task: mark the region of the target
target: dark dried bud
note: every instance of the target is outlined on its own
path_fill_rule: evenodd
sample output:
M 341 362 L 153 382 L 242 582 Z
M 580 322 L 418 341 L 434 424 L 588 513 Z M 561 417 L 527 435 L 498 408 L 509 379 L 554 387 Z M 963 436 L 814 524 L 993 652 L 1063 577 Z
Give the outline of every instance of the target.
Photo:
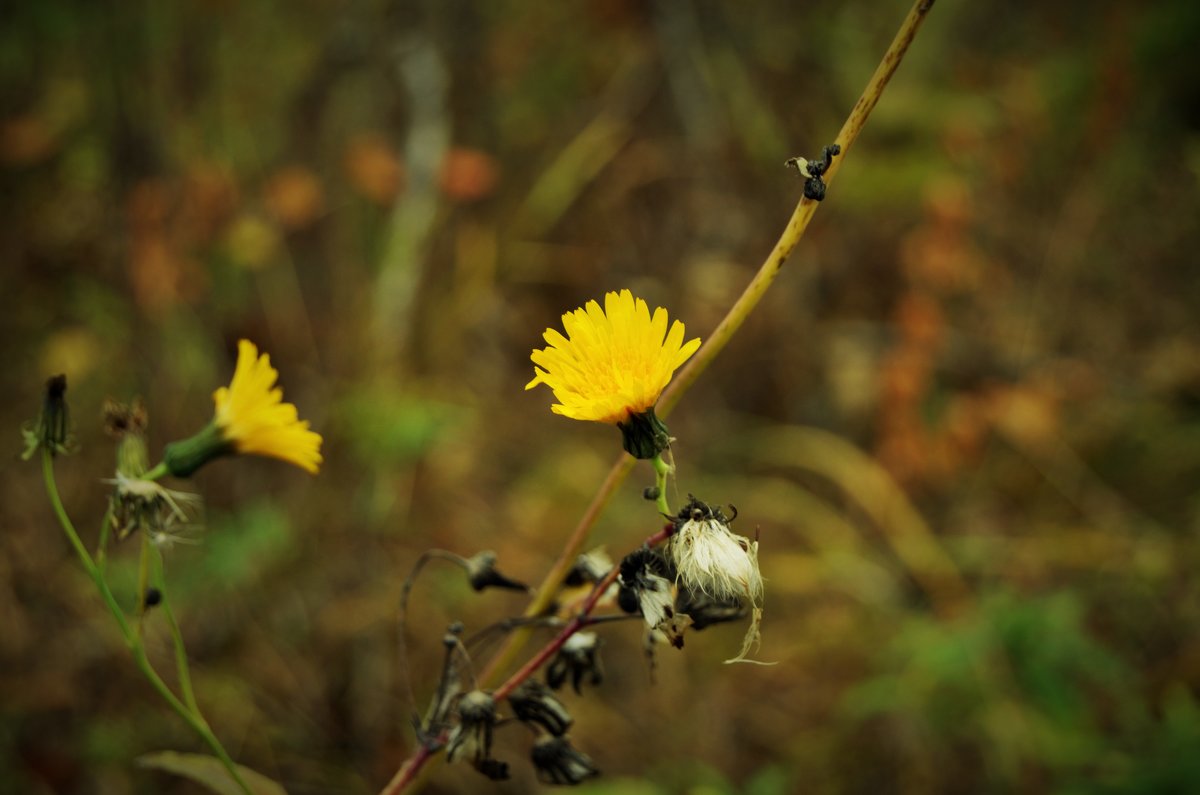
M 489 758 L 481 760 L 474 765 L 476 770 L 491 780 L 496 781 L 502 781 L 510 778 L 509 765 L 502 761 Z
M 691 622 L 691 627 L 696 630 L 701 630 L 711 625 L 740 620 L 748 615 L 748 609 L 738 600 L 723 600 L 686 588 L 681 588 L 676 599 L 676 613 L 689 615 Z
M 493 732 L 496 721 L 496 708 L 494 699 L 491 695 L 481 690 L 474 690 L 462 696 L 457 705 L 459 724 L 452 730 L 446 749 L 448 761 L 455 762 L 465 758 L 482 772 L 481 765 L 493 768 L 490 764 Z
M 148 415 L 140 398 L 127 405 L 111 400 L 106 400 L 102 410 L 103 421 L 107 434 L 117 440 L 117 472 L 129 478 L 140 478 L 149 468 L 149 461 L 145 438 L 145 432 L 148 422 Z
M 596 776 L 600 773 L 590 758 L 573 747 L 565 737 L 543 736 L 536 741 L 531 752 L 531 759 L 536 769 L 539 782 L 550 785 L 577 785 L 589 778 Z
M 648 501 L 653 501 L 658 499 L 661 493 L 659 488 L 656 486 L 648 486 L 643 491 L 643 498 Z
M 600 640 L 594 632 L 575 632 L 562 646 L 556 656 L 547 667 L 546 672 L 547 685 L 556 690 L 561 688 L 569 675 L 575 693 L 581 693 L 581 684 L 586 678 L 592 686 L 597 685 L 603 680 L 603 671 L 599 655 Z
M 37 419 L 21 428 L 26 447 L 21 457 L 27 461 L 39 447 L 46 450 L 53 456 L 69 451 L 70 441 L 68 408 L 65 399 L 67 380 L 65 375 L 61 374 L 52 377 L 46 382 L 42 407 Z
M 669 584 L 675 577 L 673 567 L 661 551 L 647 547 L 642 547 L 626 556 L 622 561 L 620 568 L 618 599 L 618 606 L 625 612 L 632 614 L 640 612 L 646 616 L 647 597 L 656 604 L 666 599 L 669 604 Z M 651 612 L 656 615 L 661 612 L 661 608 L 652 607 Z
M 503 575 L 495 567 L 497 557 L 495 553 L 490 551 L 483 551 L 466 560 L 467 573 L 471 587 L 478 592 L 490 587 L 494 587 L 512 590 L 529 591 L 528 586 Z
M 111 399 L 107 399 L 102 408 L 102 419 L 106 433 L 114 439 L 120 439 L 128 433 L 144 433 L 148 425 L 148 414 L 141 399 L 136 397 L 133 402 L 129 404 L 120 403 Z
M 538 725 L 554 736 L 563 736 L 574 721 L 561 702 L 543 685 L 537 680 L 529 679 L 509 695 L 509 703 L 516 717 L 523 722 Z
M 144 607 L 149 608 L 156 606 L 162 602 L 162 592 L 157 588 L 152 587 L 148 588 L 144 596 Z
M 826 193 L 826 185 L 823 181 L 823 177 L 831 167 L 833 158 L 841 153 L 841 147 L 836 143 L 823 148 L 821 160 L 811 161 L 801 157 L 793 157 L 785 161 L 785 165 L 795 168 L 805 179 L 803 192 L 805 197 L 814 201 L 822 201 Z
M 600 582 L 609 572 L 613 565 L 611 559 L 600 549 L 596 549 L 578 556 L 574 565 L 568 572 L 563 581 L 564 585 L 573 587 Z

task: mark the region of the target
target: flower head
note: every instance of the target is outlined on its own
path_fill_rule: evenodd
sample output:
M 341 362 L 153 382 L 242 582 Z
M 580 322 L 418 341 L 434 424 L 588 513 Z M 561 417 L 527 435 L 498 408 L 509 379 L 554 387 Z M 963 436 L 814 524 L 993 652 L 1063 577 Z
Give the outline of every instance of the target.
M 695 591 L 719 601 L 746 600 L 756 604 L 762 600 L 763 584 L 757 560 L 757 542 L 735 534 L 730 530 L 728 522 L 719 509 L 713 509 L 693 498 L 680 514 L 681 520 L 670 540 L 668 549 L 681 581 Z
M 239 453 L 273 457 L 295 465 L 315 474 L 323 459 L 320 453 L 322 437 L 309 429 L 309 423 L 299 419 L 296 407 L 282 400 L 282 390 L 275 386 L 278 376 L 266 353 L 260 356 L 255 344 L 243 339 L 239 343 L 239 356 L 231 383 L 214 391 L 215 415 L 209 427 L 190 439 L 167 446 L 165 461 L 172 474 L 185 478 L 209 460 L 223 454 Z
M 137 530 L 148 533 L 152 541 L 164 545 L 180 539 L 179 530 L 192 527 L 194 519 L 200 512 L 201 501 L 198 495 L 167 489 L 157 482 L 129 476 L 119 469 L 114 479 L 104 481 L 116 486 L 110 498 L 109 515 L 115 529 L 118 540 L 122 540 Z
M 244 339 L 239 342 L 239 357 L 230 386 L 217 389 L 213 395 L 216 408 L 215 422 L 239 453 L 260 455 L 278 458 L 315 474 L 323 459 L 319 452 L 322 439 L 320 435 L 310 430 L 308 421 L 299 420 L 296 406 L 282 401 L 282 390 L 274 386 L 279 376 L 266 354 L 260 356 L 254 344 Z
M 745 657 L 758 642 L 764 587 L 757 557 L 758 542 L 733 533 L 729 527 L 729 522 L 720 509 L 711 507 L 692 497 L 679 514 L 667 551 L 677 573 L 677 580 L 685 589 L 723 605 L 740 605 L 750 610 L 751 619 L 740 653 L 728 662 L 752 662 Z M 703 607 L 691 597 L 692 604 Z
M 651 411 L 672 375 L 700 346 L 699 338 L 684 342 L 685 326 L 677 320 L 668 327 L 668 314 L 664 308 L 656 308 L 652 316 L 646 302 L 626 290 L 606 293 L 603 310 L 595 300 L 561 317 L 566 336 L 553 329 L 547 329 L 543 337 L 550 347 L 532 352 L 531 359 L 535 365 L 535 376 L 526 386 L 526 390 L 543 383 L 549 386 L 559 402 L 551 407 L 553 412 L 575 419 L 618 424 L 627 423 L 631 416 Z

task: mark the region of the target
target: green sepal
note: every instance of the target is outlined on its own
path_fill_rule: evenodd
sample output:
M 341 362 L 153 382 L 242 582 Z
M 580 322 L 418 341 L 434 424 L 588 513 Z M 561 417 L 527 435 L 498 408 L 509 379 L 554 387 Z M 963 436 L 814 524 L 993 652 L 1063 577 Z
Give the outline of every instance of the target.
M 195 471 L 212 459 L 234 453 L 235 449 L 233 443 L 226 439 L 221 429 L 214 421 L 198 433 L 187 439 L 168 444 L 165 448 L 163 462 L 173 476 L 183 478 L 191 476 Z
M 671 439 L 667 426 L 656 415 L 652 407 L 643 413 L 632 413 L 626 421 L 617 423 L 623 437 L 623 448 L 631 455 L 638 459 L 646 460 L 654 458 L 669 448 Z

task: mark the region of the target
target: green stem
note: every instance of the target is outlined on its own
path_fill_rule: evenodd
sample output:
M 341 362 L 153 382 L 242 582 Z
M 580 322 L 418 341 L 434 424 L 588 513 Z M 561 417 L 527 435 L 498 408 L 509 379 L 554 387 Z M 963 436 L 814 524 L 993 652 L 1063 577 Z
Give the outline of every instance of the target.
M 53 457 L 48 450 L 43 450 L 43 473 L 46 489 L 54 511 L 70 542 L 86 571 L 95 583 L 127 642 L 131 644 L 132 634 L 124 614 L 95 563 L 83 544 L 63 506 L 56 484 L 53 471 Z
M 162 698 L 193 730 L 210 748 L 245 795 L 255 795 L 242 777 L 236 765 L 201 715 L 179 700 L 153 668 L 147 656 L 139 634 L 132 629 L 121 608 L 98 567 L 82 542 L 61 501 L 53 471 L 53 458 L 49 450 L 43 450 L 43 473 L 46 490 L 57 518 L 85 570 L 95 583 L 104 601 L 114 618 L 138 669 Z
M 97 568 L 103 575 L 106 565 L 107 548 L 111 531 L 113 516 L 113 510 L 110 502 L 109 506 L 106 510 L 104 518 L 101 525 L 95 560 Z
M 149 534 L 141 531 L 141 539 L 138 572 L 137 600 L 137 614 L 136 635 L 139 645 L 143 642 L 144 622 L 146 612 L 146 597 L 149 586 L 150 557 L 152 552 L 152 548 Z
M 141 476 L 141 479 L 145 480 L 154 481 L 167 474 L 169 470 L 165 461 L 161 461 L 150 470 Z
M 166 620 L 172 637 L 178 678 L 183 699 L 191 711 L 197 715 L 201 714 L 195 698 L 187 655 L 181 631 L 170 604 L 167 593 L 164 570 L 161 555 L 154 555 L 155 577 L 161 600 L 159 607 Z
M 657 491 L 656 504 L 660 513 L 668 517 L 673 515 L 667 499 L 667 478 L 673 472 L 673 467 L 665 461 L 661 453 L 652 459 L 656 477 L 656 487 Z

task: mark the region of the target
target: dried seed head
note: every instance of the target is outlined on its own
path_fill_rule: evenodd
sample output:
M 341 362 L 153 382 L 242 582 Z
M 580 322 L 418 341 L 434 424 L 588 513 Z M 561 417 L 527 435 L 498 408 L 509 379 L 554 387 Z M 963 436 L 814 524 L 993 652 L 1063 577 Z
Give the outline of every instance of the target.
M 536 769 L 538 778 L 543 784 L 558 785 L 578 785 L 587 779 L 598 775 L 599 771 L 589 757 L 573 747 L 565 737 L 543 736 L 536 741 L 531 752 L 531 759 Z
M 477 770 L 489 776 L 498 771 L 496 761 L 491 758 L 493 731 L 496 721 L 496 703 L 491 695 L 481 690 L 474 690 L 463 695 L 458 701 L 457 708 L 459 723 L 451 732 L 446 749 L 448 761 L 455 762 L 466 758 Z
M 186 542 L 187 531 L 196 529 L 201 522 L 202 504 L 200 496 L 190 493 L 168 489 L 157 482 L 128 476 L 119 470 L 114 478 L 103 481 L 115 486 L 110 499 L 110 516 L 118 541 L 137 531 L 148 533 L 153 541 L 161 546 L 168 546 L 176 542 Z
M 546 669 L 547 684 L 554 689 L 559 689 L 566 680 L 569 674 L 574 691 L 580 694 L 582 681 L 587 677 L 591 685 L 597 685 L 602 681 L 603 673 L 599 655 L 599 638 L 595 632 L 578 632 L 569 637 Z
M 718 601 L 743 600 L 755 605 L 762 603 L 763 585 L 757 559 L 758 542 L 735 534 L 731 531 L 723 514 L 693 498 L 680 514 L 680 518 L 685 520 L 678 524 L 668 544 L 668 554 L 677 572 L 678 580 L 692 590 L 711 597 Z
M 493 551 L 483 551 L 470 558 L 466 559 L 466 569 L 471 587 L 478 592 L 490 587 L 512 590 L 529 591 L 528 586 L 501 574 L 495 567 L 497 556 Z
M 612 561 L 606 553 L 602 546 L 578 556 L 574 565 L 568 572 L 563 581 L 564 585 L 573 587 L 601 581 L 613 567 Z
M 619 578 L 620 586 L 618 601 L 620 607 L 628 613 L 641 612 L 649 629 L 655 629 L 674 616 L 674 606 L 675 597 L 670 576 L 672 572 L 669 563 L 660 551 L 644 547 L 630 554 L 622 561 Z
M 539 680 L 529 679 L 509 695 L 509 702 L 516 717 L 523 722 L 538 725 L 554 736 L 562 736 L 573 723 L 573 719 L 559 700 Z
M 725 662 L 748 662 L 746 655 L 759 643 L 764 587 L 757 558 L 758 542 L 733 533 L 729 527 L 729 521 L 721 511 L 691 497 L 687 506 L 680 512 L 675 531 L 668 544 L 667 553 L 676 570 L 678 583 L 695 597 L 703 595 L 719 605 L 735 603 L 749 609 L 751 620 L 738 656 Z

